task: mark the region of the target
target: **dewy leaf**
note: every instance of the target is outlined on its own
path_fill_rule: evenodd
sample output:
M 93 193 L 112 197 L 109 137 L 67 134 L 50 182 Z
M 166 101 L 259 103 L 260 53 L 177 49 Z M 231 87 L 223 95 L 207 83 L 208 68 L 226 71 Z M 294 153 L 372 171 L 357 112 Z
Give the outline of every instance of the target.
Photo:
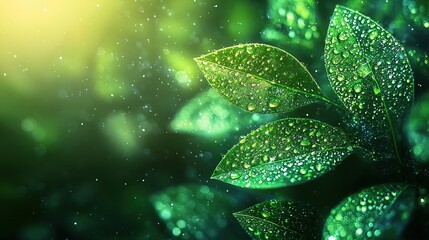
M 274 113 L 287 112 L 312 103 L 324 101 L 330 102 L 322 93 L 319 87 L 309 72 L 298 60 L 288 53 L 278 48 L 262 44 L 245 44 L 222 49 L 195 59 L 207 79 L 214 89 L 221 94 L 229 101 L 237 106 L 249 111 L 263 113 Z
M 305 205 L 296 203 L 289 201 L 284 201 L 273 200 L 255 205 L 239 212 L 234 213 L 234 217 L 236 218 L 243 228 L 252 238 L 257 240 L 262 239 L 287 239 L 291 240 L 298 239 L 317 239 L 317 233 L 320 231 L 318 227 L 320 219 L 319 215 L 312 209 Z
M 366 239 L 371 238 L 394 239 L 399 239 L 401 233 L 406 225 L 415 206 L 416 191 L 413 187 L 403 184 L 386 184 L 368 188 L 356 194 L 350 196 L 343 201 L 332 210 L 325 224 L 323 234 L 323 239 Z
M 411 107 L 414 96 L 414 81 L 413 74 L 404 49 L 391 35 L 379 25 L 367 17 L 359 13 L 341 6 L 337 6 L 332 17 L 328 31 L 325 48 L 325 63 L 328 74 L 328 78 L 334 90 L 344 104 L 354 115 L 356 119 L 368 133 L 372 133 L 376 136 L 387 137 L 396 153 L 398 160 L 400 160 L 397 148 L 396 131 L 403 121 L 406 111 Z
M 218 239 L 222 233 L 221 230 L 227 226 L 227 220 L 224 214 L 231 211 L 232 206 L 236 204 L 230 196 L 204 185 L 198 185 L 193 184 L 189 185 L 184 185 L 176 187 L 172 187 L 151 197 L 151 201 L 160 218 L 164 221 L 172 236 L 182 239 Z
M 238 108 L 228 102 L 211 88 L 209 90 L 202 93 L 193 98 L 184 106 L 180 110 L 176 115 L 170 125 L 174 131 L 188 133 L 204 137 L 213 138 L 223 137 L 227 134 L 239 131 L 245 128 L 256 128 L 255 125 L 260 125 L 274 119 L 274 115 L 266 114 L 251 113 Z
M 234 185 L 247 188 L 272 188 L 293 185 L 305 182 L 316 178 L 331 170 L 353 151 L 353 146 L 349 141 L 345 133 L 341 130 L 325 123 L 309 119 L 289 118 L 269 123 L 252 132 L 244 138 L 226 154 L 213 173 L 212 178 Z
M 320 36 L 317 27 L 317 22 L 316 5 L 314 0 L 303 0 L 299 1 L 293 0 L 269 0 L 268 13 L 268 18 L 270 23 L 263 31 L 262 36 L 265 40 L 287 46 L 291 44 L 294 44 L 305 47 L 310 48 L 314 47 L 315 42 Z

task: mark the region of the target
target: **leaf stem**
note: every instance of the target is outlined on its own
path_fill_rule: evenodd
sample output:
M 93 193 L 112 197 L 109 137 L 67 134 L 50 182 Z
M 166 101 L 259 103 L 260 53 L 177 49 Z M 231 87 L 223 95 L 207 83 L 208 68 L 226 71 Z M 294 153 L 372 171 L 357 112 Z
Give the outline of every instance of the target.
M 333 106 L 342 111 L 347 112 L 348 110 L 346 108 L 335 102 L 326 97 L 322 98 L 325 102 Z

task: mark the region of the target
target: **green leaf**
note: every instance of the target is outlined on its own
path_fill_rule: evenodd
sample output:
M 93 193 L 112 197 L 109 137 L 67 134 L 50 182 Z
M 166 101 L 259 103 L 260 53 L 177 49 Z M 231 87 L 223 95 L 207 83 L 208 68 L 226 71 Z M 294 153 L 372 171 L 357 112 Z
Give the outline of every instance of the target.
M 238 108 L 228 102 L 211 88 L 209 90 L 202 93 L 193 98 L 184 106 L 180 110 L 176 115 L 170 125 L 173 130 L 177 132 L 188 133 L 200 136 L 202 137 L 215 138 L 225 137 L 225 135 L 242 130 L 246 128 L 256 128 L 255 124 L 258 126 L 274 119 L 274 115 L 266 114 L 251 113 Z
M 319 87 L 306 68 L 296 59 L 288 53 L 278 48 L 262 44 L 245 44 L 222 49 L 195 59 L 206 78 L 213 88 L 222 95 L 229 101 L 239 107 L 252 112 L 269 113 L 273 113 L 288 112 L 302 106 L 321 101 L 330 102 L 322 93 Z
M 218 239 L 223 230 L 227 225 L 227 220 L 224 214 L 230 212 L 233 205 L 236 205 L 236 201 L 224 193 L 216 190 L 204 185 L 199 185 L 191 184 L 168 188 L 162 192 L 158 193 L 151 197 L 151 202 L 158 214 L 160 218 L 164 221 L 172 236 L 182 239 Z
M 415 159 L 422 163 L 428 164 L 429 162 L 429 106 L 429 91 L 419 99 L 414 106 L 412 111 L 407 121 L 406 127 L 406 131 L 408 139 L 412 146 L 412 153 Z
M 398 239 L 402 231 L 408 222 L 411 213 L 415 206 L 416 191 L 413 187 L 403 184 L 385 184 L 371 187 L 348 197 L 332 210 L 325 224 L 323 234 L 324 239 L 366 239 L 371 238 Z
M 334 90 L 346 107 L 354 114 L 356 121 L 360 123 L 362 127 L 368 135 L 374 134 L 369 138 L 385 137 L 395 151 L 399 162 L 400 158 L 397 148 L 397 129 L 402 124 L 406 111 L 411 107 L 414 96 L 414 77 L 404 49 L 390 34 L 374 21 L 359 13 L 341 6 L 337 6 L 330 23 L 326 40 L 325 51 L 325 63 L 328 74 L 328 78 Z
M 325 123 L 309 119 L 289 118 L 269 123 L 252 132 L 244 138 L 227 153 L 214 171 L 212 178 L 234 185 L 247 188 L 272 188 L 293 185 L 305 182 L 316 178 L 331 170 L 353 151 L 353 147 L 349 141 L 345 133 L 341 130 Z
M 273 200 L 255 205 L 244 210 L 233 214 L 246 232 L 254 239 L 288 239 L 292 240 L 297 239 L 316 239 L 319 231 L 320 219 L 319 215 L 312 209 L 305 205 L 296 203 L 289 201 L 284 201 Z
M 316 5 L 314 0 L 303 0 L 299 1 L 293 0 L 270 0 L 268 10 L 268 19 L 270 23 L 263 31 L 262 36 L 265 40 L 287 46 L 294 44 L 308 48 L 313 48 L 316 40 L 319 39 L 320 35 L 317 28 L 317 22 Z

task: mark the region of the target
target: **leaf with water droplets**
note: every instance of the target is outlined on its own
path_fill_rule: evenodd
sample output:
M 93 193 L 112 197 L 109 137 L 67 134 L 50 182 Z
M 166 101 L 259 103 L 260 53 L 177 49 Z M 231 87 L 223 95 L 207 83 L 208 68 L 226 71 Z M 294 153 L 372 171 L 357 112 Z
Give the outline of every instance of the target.
M 415 205 L 416 192 L 414 188 L 408 185 L 402 184 L 385 184 L 371 187 L 348 197 L 344 200 L 332 210 L 325 224 L 323 232 L 324 239 L 366 239 L 371 238 L 394 239 L 399 239 L 401 233 L 408 222 Z
M 330 125 L 311 119 L 289 118 L 269 123 L 252 132 L 244 138 L 226 154 L 213 173 L 212 178 L 234 185 L 247 188 L 274 188 L 298 184 L 312 180 L 322 175 L 331 170 L 353 151 L 353 146 L 343 131 Z
M 291 239 L 315 239 L 319 238 L 315 235 L 319 232 L 320 218 L 318 214 L 311 208 L 305 205 L 289 201 L 284 201 L 273 200 L 255 205 L 239 212 L 234 213 L 234 216 L 238 221 L 246 232 L 254 239 Z
M 302 106 L 317 102 L 330 102 L 323 94 L 315 81 L 309 72 L 298 60 L 288 53 L 278 48 L 262 44 L 245 44 L 222 49 L 195 59 L 208 81 L 213 87 L 218 92 L 222 95 L 229 101 L 237 106 L 249 111 L 263 113 L 273 113 L 288 112 Z
M 334 90 L 344 104 L 354 115 L 356 120 L 371 140 L 381 139 L 389 144 L 388 148 L 394 149 L 390 152 L 395 152 L 400 162 L 400 158 L 397 148 L 397 132 L 403 121 L 406 111 L 411 107 L 414 96 L 414 77 L 404 49 L 390 34 L 374 21 L 359 13 L 341 6 L 337 6 L 332 17 L 328 31 L 325 48 L 325 63 L 328 74 L 328 78 Z

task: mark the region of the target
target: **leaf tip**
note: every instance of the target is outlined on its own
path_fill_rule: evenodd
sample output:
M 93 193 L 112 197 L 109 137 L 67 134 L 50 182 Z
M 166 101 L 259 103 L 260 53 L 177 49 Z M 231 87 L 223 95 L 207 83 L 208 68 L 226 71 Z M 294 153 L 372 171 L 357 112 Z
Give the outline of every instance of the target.
M 194 61 L 198 63 L 202 60 L 199 60 L 203 57 L 201 56 L 193 58 Z
M 215 180 L 220 180 L 219 177 L 220 176 L 215 173 L 213 173 L 210 178 L 210 179 Z

